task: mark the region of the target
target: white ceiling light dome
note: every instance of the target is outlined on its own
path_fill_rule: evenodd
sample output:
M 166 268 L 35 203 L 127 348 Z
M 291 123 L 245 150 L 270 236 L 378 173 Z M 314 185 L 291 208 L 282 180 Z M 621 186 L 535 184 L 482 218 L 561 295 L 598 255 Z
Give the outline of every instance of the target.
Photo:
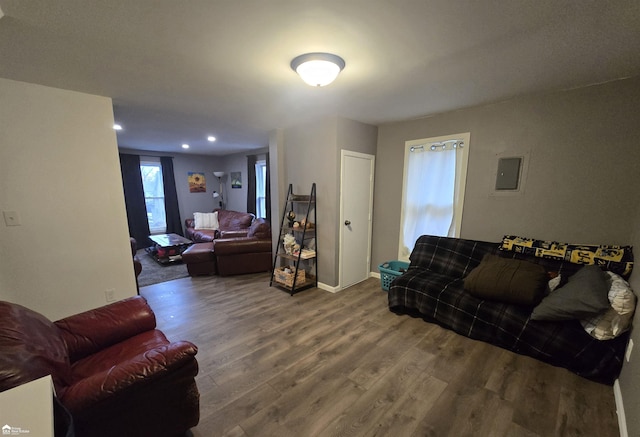
M 328 53 L 309 53 L 298 56 L 291 61 L 291 68 L 299 74 L 303 81 L 312 86 L 326 86 L 334 81 L 345 66 L 345 61 L 340 57 L 336 55 Z

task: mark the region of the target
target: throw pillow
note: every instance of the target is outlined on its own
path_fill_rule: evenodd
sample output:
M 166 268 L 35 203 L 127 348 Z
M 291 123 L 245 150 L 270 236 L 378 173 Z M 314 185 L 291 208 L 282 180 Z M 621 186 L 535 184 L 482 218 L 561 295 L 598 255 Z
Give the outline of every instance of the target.
M 548 285 L 550 293 L 551 292 L 556 290 L 559 286 L 563 277 L 559 274 L 556 274 L 558 275 L 549 280 Z
M 600 268 L 594 265 L 586 265 L 568 279 L 568 283 L 552 292 L 541 301 L 534 309 L 531 315 L 531 320 L 567 320 L 580 319 L 596 315 L 603 312 L 609 308 L 607 276 Z
M 603 313 L 591 318 L 581 320 L 581 323 L 586 332 L 598 340 L 608 340 L 616 337 L 630 329 L 633 316 L 635 310 L 636 298 L 628 283 L 618 275 L 607 271 L 610 285 L 608 296 L 611 307 Z
M 516 253 L 554 260 L 569 262 L 574 264 L 597 265 L 607 270 L 628 278 L 633 268 L 633 254 L 631 246 L 570 244 L 553 241 L 547 241 L 509 235 L 504 235 L 500 251 L 512 251 Z
M 488 253 L 478 266 L 471 271 L 464 281 L 464 287 L 472 295 L 483 299 L 500 301 L 508 303 L 523 305 L 535 305 L 540 302 L 545 293 L 548 281 L 548 275 L 542 266 L 526 261 L 499 257 Z
M 204 229 L 219 230 L 218 213 L 217 211 L 212 213 L 204 213 L 198 212 L 194 213 L 194 229 Z

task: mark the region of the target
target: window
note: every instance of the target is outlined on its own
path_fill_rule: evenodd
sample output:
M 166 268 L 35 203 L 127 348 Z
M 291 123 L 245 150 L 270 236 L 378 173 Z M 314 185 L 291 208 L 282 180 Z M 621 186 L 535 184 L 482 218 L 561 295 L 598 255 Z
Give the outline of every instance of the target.
M 470 133 L 447 136 L 405 142 L 405 165 L 403 179 L 403 189 L 399 251 L 399 259 L 407 261 L 418 237 L 425 234 L 441 236 L 459 237 L 460 233 L 469 147 Z
M 261 218 L 266 218 L 266 168 L 266 160 L 256 161 L 255 167 L 256 181 L 256 217 Z
M 150 232 L 153 234 L 166 233 L 166 217 L 164 195 L 164 187 L 162 173 L 162 167 L 159 161 L 153 161 L 153 158 L 147 158 L 141 161 L 140 166 L 143 184 L 147 216 Z

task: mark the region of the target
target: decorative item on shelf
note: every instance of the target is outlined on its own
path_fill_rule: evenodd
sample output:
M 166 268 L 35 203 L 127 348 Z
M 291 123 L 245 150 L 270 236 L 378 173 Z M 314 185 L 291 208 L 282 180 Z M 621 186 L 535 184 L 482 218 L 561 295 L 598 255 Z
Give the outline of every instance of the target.
M 286 234 L 283 238 L 283 246 L 287 255 L 291 255 L 293 254 L 295 245 L 297 244 L 295 238 L 292 234 Z
M 294 251 L 293 255 L 296 256 L 300 255 L 300 259 L 308 259 L 313 258 L 317 255 L 316 254 L 315 250 L 311 250 L 307 248 L 304 248 L 300 251 L 299 249 L 295 251 Z
M 293 224 L 293 228 L 295 229 L 300 228 L 300 223 L 296 221 Z
M 314 228 L 314 224 L 312 222 L 308 222 L 306 219 L 302 219 L 300 223 L 300 226 L 307 229 L 312 229 Z
M 293 227 L 294 225 L 294 221 L 296 217 L 296 213 L 295 213 L 292 208 L 287 214 L 287 218 L 289 221 L 289 227 Z
M 304 269 L 297 269 L 297 275 L 296 273 L 296 269 L 293 265 L 288 267 L 279 267 L 274 270 L 274 278 L 276 282 L 283 284 L 288 287 L 293 287 L 293 282 L 295 276 L 296 278 L 296 283 L 301 284 L 305 282 L 306 277 L 306 273 Z

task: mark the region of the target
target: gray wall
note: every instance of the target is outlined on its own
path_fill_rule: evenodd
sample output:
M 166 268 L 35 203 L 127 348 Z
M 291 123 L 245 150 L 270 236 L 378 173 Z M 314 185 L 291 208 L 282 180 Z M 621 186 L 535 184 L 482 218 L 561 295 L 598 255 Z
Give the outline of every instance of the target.
M 336 248 L 335 234 L 336 230 L 337 192 L 338 163 L 336 157 L 337 144 L 336 139 L 335 119 L 326 119 L 320 120 L 284 130 L 284 163 L 287 175 L 287 186 L 291 183 L 295 194 L 310 194 L 312 183 L 316 182 L 317 216 L 318 280 L 324 284 L 335 285 L 337 276 L 335 268 Z M 285 198 L 281 198 L 278 219 L 280 221 Z
M 106 301 L 105 291 L 112 290 L 116 300 L 136 295 L 136 290 L 115 134 L 111 99 L 0 78 L 0 210 L 18 212 L 21 220 L 21 226 L 0 226 L 0 299 L 17 303 L 33 309 L 53 320 L 103 305 Z
M 253 154 L 265 157 L 269 148 L 260 148 L 249 153 L 245 152 L 226 156 L 193 155 L 177 153 L 152 152 L 120 147 L 118 152 L 136 154 L 142 156 L 173 156 L 174 174 L 182 224 L 186 218 L 192 218 L 194 212 L 208 212 L 219 207 L 218 199 L 213 199 L 213 191 L 219 191 L 219 179 L 213 175 L 213 171 L 223 171 L 227 174 L 221 178 L 224 190 L 226 209 L 245 212 L 246 208 L 247 184 L 247 155 Z M 206 184 L 206 193 L 193 193 L 189 192 L 187 176 L 189 172 L 201 172 L 205 174 Z M 231 189 L 230 176 L 231 171 L 240 171 L 242 175 L 242 189 Z
M 461 110 L 416 120 L 386 124 L 379 127 L 376 172 L 372 266 L 397 257 L 402 183 L 404 141 L 462 132 L 471 132 L 469 163 L 461 237 L 498 242 L 505 233 L 574 243 L 615 244 L 634 244 L 640 248 L 640 206 L 638 191 L 640 184 L 640 112 L 637 105 L 640 100 L 640 77 L 581 89 L 531 96 L 518 97 L 505 102 Z M 492 189 L 495 179 L 496 154 L 530 152 L 528 175 L 523 194 L 514 196 L 493 196 Z M 636 329 L 632 336 L 636 344 L 631 361 L 623 366 L 620 382 L 630 437 L 640 435 L 640 419 L 636 413 L 640 408 L 640 332 Z M 640 272 L 631 276 L 631 284 L 637 294 L 640 289 Z M 640 323 L 640 316 L 636 312 L 635 327 Z
M 224 165 L 224 158 L 220 157 L 201 155 L 188 155 L 188 154 L 152 152 L 120 147 L 118 152 L 123 153 L 135 154 L 142 156 L 172 156 L 173 158 L 175 181 L 181 220 L 184 225 L 185 218 L 193 218 L 193 212 L 209 212 L 218 206 L 217 200 L 212 197 L 213 191 L 218 189 L 218 179 L 213 175 L 213 171 L 219 171 Z M 201 172 L 205 174 L 206 188 L 206 192 L 202 193 L 193 193 L 189 192 L 188 181 L 188 172 Z
M 246 212 L 247 208 L 248 178 L 248 173 L 247 156 L 252 155 L 258 155 L 260 159 L 265 159 L 268 152 L 268 148 L 255 149 L 250 153 L 244 152 L 225 156 L 223 159 L 223 168 L 226 174 L 222 179 L 225 186 L 225 193 L 227 208 L 230 210 Z M 230 172 L 241 172 L 242 187 L 234 189 L 231 186 Z
M 377 127 L 338 117 L 329 117 L 271 133 L 270 146 L 272 171 L 277 171 L 278 186 L 285 191 L 279 194 L 280 202 L 278 214 L 273 221 L 276 232 L 281 217 L 284 199 L 289 182 L 293 185 L 294 193 L 305 194 L 310 192 L 312 183 L 316 182 L 318 234 L 318 281 L 332 288 L 338 284 L 338 248 L 339 230 L 338 225 L 340 204 L 339 200 L 340 178 L 340 150 L 344 149 L 366 153 L 375 154 Z
M 495 241 L 510 233 L 537 238 L 580 243 L 609 244 L 628 244 L 637 210 L 637 189 L 640 185 L 640 147 L 636 144 L 640 134 L 640 118 L 637 105 L 640 97 L 640 78 L 635 78 L 587 88 L 549 94 L 522 97 L 496 104 L 466 109 L 416 120 L 386 124 L 379 127 L 377 159 L 372 266 L 397 257 L 400 220 L 404 142 L 409 140 L 470 131 L 470 151 L 461 236 L 467 238 Z M 529 151 L 528 174 L 523 194 L 512 196 L 494 196 L 495 168 L 498 153 L 517 154 Z
M 640 305 L 637 304 L 633 324 L 634 328 L 631 337 L 634 343 L 634 348 L 629 362 L 624 362 L 622 371 L 619 380 L 624 405 L 628 436 L 640 436 L 640 415 L 637 414 L 640 410 Z M 634 219 L 634 235 L 630 242 L 636 250 L 636 260 L 640 259 L 637 252 L 640 247 L 640 210 Z M 629 282 L 636 295 L 640 297 L 640 274 L 637 270 L 631 277 Z M 640 207 L 640 201 L 636 195 L 635 203 Z M 637 260 L 636 262 L 636 269 L 640 269 Z

